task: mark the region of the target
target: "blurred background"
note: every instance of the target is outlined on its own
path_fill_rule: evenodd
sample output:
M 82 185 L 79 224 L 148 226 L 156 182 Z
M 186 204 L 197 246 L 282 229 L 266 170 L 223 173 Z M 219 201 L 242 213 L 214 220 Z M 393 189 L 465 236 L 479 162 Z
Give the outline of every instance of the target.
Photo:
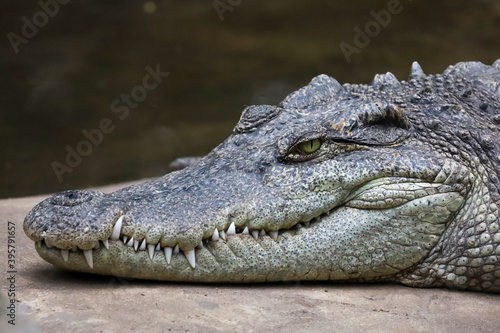
M 500 57 L 500 2 L 493 0 L 469 1 L 329 1 L 292 0 L 282 1 L 248 0 L 85 1 L 53 0 L 30 1 L 8 0 L 0 6 L 0 198 L 24 196 L 160 176 L 169 171 L 168 164 L 177 157 L 205 155 L 230 134 L 245 106 L 256 104 L 277 104 L 289 93 L 308 83 L 312 77 L 325 72 L 342 83 L 369 83 L 375 74 L 390 71 L 402 80 L 407 78 L 412 61 L 417 60 L 427 74 L 441 73 L 447 66 L 461 61 L 474 60 L 490 64 Z M 93 143 L 84 133 L 93 133 Z

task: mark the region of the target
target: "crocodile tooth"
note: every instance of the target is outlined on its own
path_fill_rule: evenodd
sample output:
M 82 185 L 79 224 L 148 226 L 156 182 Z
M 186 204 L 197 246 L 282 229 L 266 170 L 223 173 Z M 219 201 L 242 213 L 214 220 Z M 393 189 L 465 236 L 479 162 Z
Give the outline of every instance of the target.
M 179 251 L 179 247 L 180 246 L 176 245 L 173 250 L 174 255 L 175 254 L 179 253 L 180 249 Z
M 200 244 L 197 246 L 201 249 L 204 247 L 203 242 L 204 241 L 200 241 Z
M 219 233 L 217 229 L 215 229 L 211 239 L 213 241 L 217 241 L 221 238 L 219 238 Z
M 35 243 L 38 248 L 42 247 L 41 246 L 41 241 L 36 241 L 36 243 Z
M 195 251 L 193 248 L 192 250 L 186 251 L 184 251 L 184 255 L 185 255 L 188 261 L 192 268 L 195 268 Z
M 99 244 L 99 240 L 96 245 L 95 244 L 94 249 L 99 249 L 100 245 Z
M 257 240 L 259 235 L 259 231 L 258 230 L 254 230 L 252 231 L 251 232 L 252 236 Z
M 65 262 L 67 262 L 69 258 L 69 250 L 65 250 L 61 249 L 61 254 Z
M 242 230 L 242 234 L 249 234 L 249 230 L 248 227 L 245 227 L 243 231 Z
M 85 258 L 87 263 L 92 270 L 93 266 L 93 255 L 92 250 L 85 250 L 84 252 L 83 250 L 84 256 Z
M 153 259 L 153 257 L 155 249 L 155 245 L 152 244 L 148 244 L 147 246 L 150 259 Z
M 262 229 L 259 234 L 260 234 L 261 238 L 262 237 L 266 235 L 266 231 L 263 229 Z
M 103 243 L 107 250 L 108 249 L 109 251 L 109 242 L 107 239 L 103 241 Z
M 120 235 L 122 226 L 123 216 L 119 216 L 121 217 L 118 219 L 113 227 L 111 238 L 113 240 L 118 240 Z
M 227 231 L 227 235 L 235 235 L 236 233 L 236 228 L 234 222 L 232 222 L 229 227 Z
M 130 239 L 126 244 L 127 246 L 132 247 L 133 247 L 134 243 L 134 239 L 132 236 Z
M 51 249 L 53 246 L 51 242 L 47 239 L 45 239 L 45 244 L 47 248 Z
M 277 240 L 278 236 L 278 231 L 270 231 L 269 233 L 270 237 L 274 239 L 275 240 Z
M 128 236 L 124 236 L 123 239 L 123 243 L 126 244 L 127 244 Z
M 174 250 L 170 247 L 165 247 L 164 249 L 164 253 L 166 258 L 167 264 L 170 264 L 172 255 L 172 250 Z
M 226 240 L 226 234 L 224 230 L 223 229 L 220 233 L 220 237 L 224 240 Z
M 160 243 L 158 243 L 155 248 L 155 251 L 160 251 L 161 250 L 161 246 Z
M 310 223 L 311 222 L 304 222 L 303 225 L 305 227 L 309 227 Z
M 137 251 L 139 246 L 139 241 L 135 239 L 134 238 L 133 246 L 135 251 Z
M 144 238 L 140 246 L 139 245 L 139 250 L 142 251 L 146 250 L 146 239 Z

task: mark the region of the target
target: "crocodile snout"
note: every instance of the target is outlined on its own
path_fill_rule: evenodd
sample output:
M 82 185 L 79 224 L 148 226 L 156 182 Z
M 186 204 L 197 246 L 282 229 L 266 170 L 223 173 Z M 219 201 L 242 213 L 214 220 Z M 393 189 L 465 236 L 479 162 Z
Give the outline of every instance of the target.
M 92 191 L 80 190 L 68 190 L 62 192 L 56 193 L 50 200 L 50 204 L 57 206 L 66 206 L 71 207 L 79 205 L 90 201 L 94 198 L 94 194 Z

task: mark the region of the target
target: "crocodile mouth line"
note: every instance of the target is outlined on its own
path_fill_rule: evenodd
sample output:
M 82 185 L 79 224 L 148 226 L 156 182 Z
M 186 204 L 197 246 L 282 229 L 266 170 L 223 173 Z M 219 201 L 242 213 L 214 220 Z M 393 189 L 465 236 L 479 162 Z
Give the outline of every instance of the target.
M 69 249 L 61 249 L 45 238 L 35 242 L 37 248 L 42 249 L 42 248 L 59 250 L 64 261 L 68 262 L 71 253 L 82 255 L 82 253 L 89 267 L 93 269 L 93 250 L 100 249 L 102 245 L 105 249 L 109 250 L 110 241 L 119 242 L 124 246 L 133 248 L 136 252 L 141 251 L 147 251 L 151 261 L 157 253 L 163 253 L 167 264 L 170 265 L 173 255 L 177 254 L 182 252 L 193 269 L 196 267 L 196 249 L 201 249 L 210 242 L 228 241 L 229 237 L 249 235 L 256 241 L 265 237 L 269 237 L 276 242 L 283 233 L 296 235 L 311 227 L 325 217 L 331 214 L 331 210 L 316 217 L 311 218 L 309 221 L 299 222 L 287 229 L 283 229 L 276 231 L 267 231 L 264 229 L 258 229 L 250 230 L 247 226 L 241 227 L 237 227 L 233 222 L 227 227 L 220 231 L 215 227 L 212 236 L 201 240 L 199 245 L 190 250 L 181 250 L 177 244 L 173 247 L 161 246 L 160 241 L 155 244 L 147 243 L 146 237 L 140 240 L 125 235 L 121 233 L 124 216 L 120 216 L 114 224 L 110 238 L 103 240 L 98 240 L 95 246 L 89 250 L 82 250 L 76 245 Z

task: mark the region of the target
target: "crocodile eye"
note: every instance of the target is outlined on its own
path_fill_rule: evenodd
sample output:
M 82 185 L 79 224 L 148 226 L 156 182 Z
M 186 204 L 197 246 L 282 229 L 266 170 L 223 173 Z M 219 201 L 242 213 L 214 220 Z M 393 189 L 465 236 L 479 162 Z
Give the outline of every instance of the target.
M 309 155 L 313 153 L 319 149 L 321 145 L 321 143 L 320 139 L 315 138 L 317 139 L 314 139 L 302 142 L 297 145 L 297 150 L 300 154 L 305 155 Z

